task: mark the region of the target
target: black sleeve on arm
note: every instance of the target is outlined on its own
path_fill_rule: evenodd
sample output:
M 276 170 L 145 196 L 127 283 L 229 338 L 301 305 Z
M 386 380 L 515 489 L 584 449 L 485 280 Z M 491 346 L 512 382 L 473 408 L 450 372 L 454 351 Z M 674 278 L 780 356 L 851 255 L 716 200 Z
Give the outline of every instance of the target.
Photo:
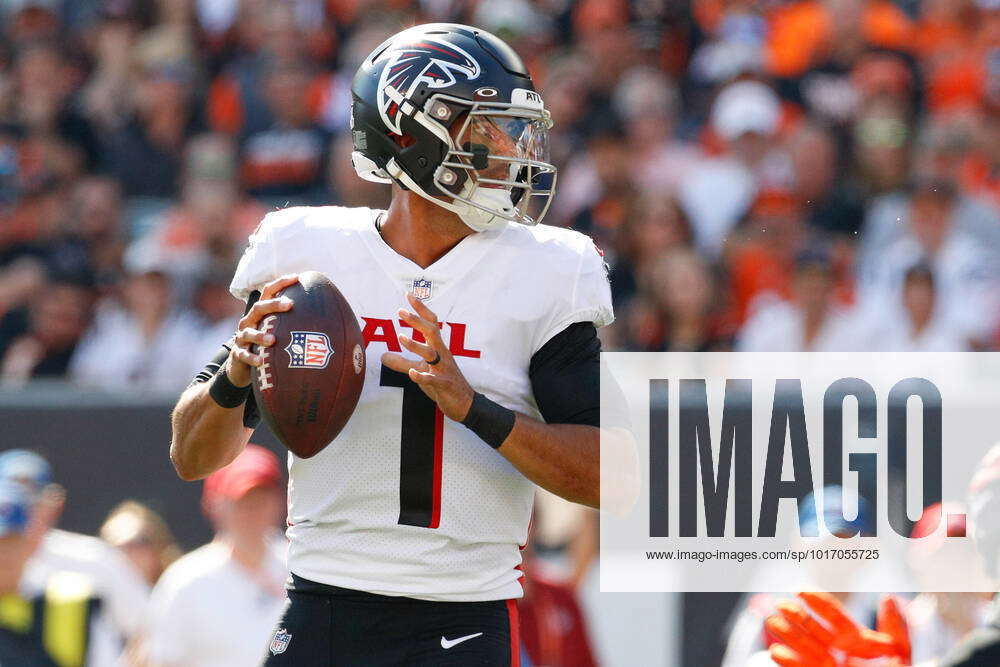
M 228 357 L 234 343 L 234 337 L 226 342 L 206 365 L 195 377 L 191 384 L 203 383 L 213 378 L 222 367 Z M 243 423 L 245 427 L 255 429 L 261 420 L 257 404 L 253 393 L 251 391 L 244 405 Z M 249 295 L 244 315 L 260 299 L 260 292 L 255 290 Z
M 545 343 L 532 357 L 529 368 L 529 375 L 535 400 L 540 412 L 546 423 L 553 424 L 563 423 L 600 426 L 600 356 L 601 346 L 595 326 L 590 321 L 572 324 Z

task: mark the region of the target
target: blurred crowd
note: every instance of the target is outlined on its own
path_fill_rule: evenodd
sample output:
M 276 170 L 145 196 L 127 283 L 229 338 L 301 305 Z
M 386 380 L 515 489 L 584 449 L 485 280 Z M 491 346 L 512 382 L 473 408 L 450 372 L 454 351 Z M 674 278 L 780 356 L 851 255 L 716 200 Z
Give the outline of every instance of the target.
M 466 22 L 494 31 L 525 57 L 555 121 L 550 144 L 561 175 L 549 222 L 592 234 L 609 261 L 618 322 L 602 333 L 607 350 L 996 350 L 1000 326 L 1000 6 L 992 0 L 511 0 L 501 3 L 434 0 L 0 0 L 0 378 L 12 384 L 36 377 L 62 377 L 100 388 L 176 392 L 230 333 L 241 306 L 225 290 L 246 238 L 266 211 L 297 204 L 386 205 L 389 188 L 357 179 L 349 162 L 350 76 L 368 51 L 402 26 L 433 20 Z M 178 363 L 168 351 L 193 338 L 205 346 Z

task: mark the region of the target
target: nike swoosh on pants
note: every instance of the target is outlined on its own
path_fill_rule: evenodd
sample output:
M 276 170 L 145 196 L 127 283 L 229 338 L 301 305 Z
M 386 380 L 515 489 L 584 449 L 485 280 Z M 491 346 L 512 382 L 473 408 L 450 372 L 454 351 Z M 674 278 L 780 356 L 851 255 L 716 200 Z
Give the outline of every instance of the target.
M 441 638 L 441 647 L 444 649 L 449 649 L 458 644 L 471 639 L 481 636 L 482 632 L 476 633 L 450 640 L 446 639 L 443 635 Z

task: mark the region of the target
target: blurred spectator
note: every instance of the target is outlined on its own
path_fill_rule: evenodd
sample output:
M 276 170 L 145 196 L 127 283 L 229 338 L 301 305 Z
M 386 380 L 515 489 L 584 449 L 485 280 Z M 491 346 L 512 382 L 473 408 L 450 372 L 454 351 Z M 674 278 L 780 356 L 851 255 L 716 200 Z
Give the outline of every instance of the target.
M 918 664 L 940 658 L 969 633 L 984 624 L 988 618 L 990 594 L 971 592 L 925 592 L 917 595 L 903 608 L 912 644 L 912 663 Z M 966 507 L 959 503 L 936 503 L 924 508 L 922 516 L 913 528 L 907 561 L 920 590 L 932 591 L 941 584 L 941 572 L 961 572 L 965 576 L 985 578 L 972 540 L 950 541 L 938 528 L 945 516 L 966 515 Z M 985 587 L 989 585 L 984 579 L 979 582 Z M 967 530 L 973 528 L 967 518 Z
M 520 632 L 524 646 L 532 664 L 556 667 L 589 667 L 597 664 L 591 648 L 586 622 L 573 588 L 566 583 L 551 578 L 539 571 L 539 562 L 530 554 L 524 553 L 525 569 L 531 573 L 525 577 L 523 598 L 518 601 Z
M 130 197 L 171 198 L 178 192 L 182 153 L 185 141 L 201 128 L 199 109 L 194 104 L 197 70 L 190 58 L 185 40 L 179 36 L 165 35 L 159 42 L 146 42 L 146 48 L 135 52 L 136 64 L 135 80 L 129 88 L 134 111 L 121 127 L 107 134 L 102 151 L 106 170 L 121 183 L 125 194 Z
M 37 259 L 30 257 L 21 257 L 0 268 L 0 318 L 6 318 L 7 314 L 24 306 L 28 301 L 44 284 L 46 277 L 44 266 Z M 10 323 L 4 319 L 0 319 L 0 341 L 11 338 Z
M 526 547 L 522 553 L 523 567 L 526 573 L 523 584 L 524 596 L 517 601 L 522 649 L 532 665 L 548 665 L 552 667 L 589 667 L 597 664 L 591 645 L 587 623 L 576 593 L 576 588 L 597 556 L 598 524 L 596 515 L 588 509 L 572 504 L 541 490 L 537 498 Z M 543 547 L 547 552 L 556 544 L 569 547 L 567 555 L 572 559 L 567 576 L 559 576 L 540 551 Z
M 194 305 L 200 320 L 201 332 L 189 358 L 189 381 L 204 368 L 205 364 L 217 354 L 221 346 L 234 336 L 238 321 L 243 314 L 245 305 L 230 294 L 229 286 L 232 275 L 231 271 L 219 268 L 210 271 L 203 275 L 195 292 Z
M 105 4 L 90 31 L 89 55 L 93 62 L 92 74 L 80 89 L 80 101 L 82 110 L 100 132 L 113 132 L 127 122 L 133 107 L 133 52 L 140 29 L 138 21 L 127 9 L 129 2 L 115 3 L 109 2 Z
M 797 256 L 792 286 L 792 299 L 788 301 L 775 300 L 770 303 L 759 303 L 737 336 L 737 351 L 772 352 L 811 351 L 852 351 L 860 348 L 861 342 L 858 329 L 850 314 L 834 300 L 834 275 L 829 254 L 822 249 L 806 249 Z
M 238 178 L 238 156 L 234 143 L 224 135 L 206 134 L 192 138 L 186 145 L 180 201 L 164 213 L 147 236 L 139 242 L 144 249 L 159 256 L 174 278 L 183 277 L 188 279 L 212 266 L 233 266 L 249 236 L 266 213 L 264 206 L 241 193 Z
M 102 525 L 99 532 L 100 538 L 123 553 L 134 568 L 150 587 L 154 586 L 162 574 L 182 554 L 169 528 L 161 516 L 150 508 L 134 500 L 128 500 L 117 505 L 109 514 Z
M 142 247 L 132 247 L 126 257 L 127 274 L 120 298 L 110 298 L 98 305 L 95 321 L 84 336 L 70 363 L 70 374 L 74 380 L 83 384 L 107 389 L 154 392 L 177 392 L 190 382 L 187 364 L 177 364 L 177 350 L 186 349 L 200 334 L 199 322 L 194 314 L 186 309 L 176 307 L 172 300 L 171 287 L 162 258 Z
M 963 335 L 959 323 L 948 320 L 943 316 L 935 284 L 934 272 L 929 265 L 920 262 L 906 271 L 903 284 L 902 295 L 904 317 L 885 318 L 877 335 L 873 340 L 878 340 L 882 349 L 890 351 L 952 352 L 969 350 L 969 342 Z
M 850 140 L 853 146 L 855 178 L 864 185 L 866 197 L 890 193 L 904 186 L 909 174 L 910 162 L 910 149 L 913 139 L 913 130 L 906 112 L 899 104 L 886 98 L 880 98 L 875 100 L 859 113 L 853 125 Z
M 712 259 L 718 257 L 728 234 L 748 209 L 759 189 L 785 189 L 791 182 L 790 166 L 785 155 L 775 149 L 773 140 L 778 133 L 782 112 L 778 98 L 767 85 L 755 81 L 741 81 L 726 87 L 718 95 L 712 107 L 711 129 L 725 145 L 724 154 L 698 161 L 683 177 L 679 186 L 679 198 L 691 222 L 697 249 Z
M 42 537 L 61 511 L 62 497 L 57 491 L 46 491 L 38 501 L 33 501 L 26 489 L 9 480 L 0 480 L 0 594 L 6 612 L 0 616 L 0 658 L 7 664 L 35 667 L 55 665 L 113 664 L 117 657 L 113 642 L 100 630 L 99 599 L 93 595 L 89 580 L 77 574 L 57 570 L 35 571 L 29 582 L 26 576 L 28 565 L 37 552 Z M 71 614 L 59 613 L 63 610 L 72 610 Z
M 18 52 L 15 64 L 15 91 L 18 101 L 14 122 L 25 132 L 25 147 L 44 159 L 45 166 L 58 178 L 72 178 L 79 175 L 84 168 L 96 162 L 98 149 L 97 138 L 88 121 L 79 112 L 73 98 L 74 72 L 57 43 L 48 40 L 27 42 Z
M 718 303 L 715 281 L 705 261 L 690 249 L 677 249 L 663 255 L 652 264 L 641 279 L 658 307 L 662 321 L 663 335 L 659 348 L 666 351 L 710 351 L 724 349 L 728 344 L 722 334 L 715 309 Z
M 600 116 L 587 128 L 586 151 L 567 167 L 564 182 L 566 191 L 561 191 L 561 200 L 554 201 L 552 214 L 561 222 L 591 235 L 603 243 L 615 236 L 625 222 L 629 207 L 636 195 L 629 149 L 625 140 L 625 132 L 620 119 L 611 110 Z
M 676 85 L 660 71 L 646 66 L 638 66 L 629 70 L 616 87 L 613 100 L 614 106 L 624 123 L 627 144 L 632 156 L 630 167 L 639 188 L 645 192 L 665 192 L 674 190 L 682 174 L 699 156 L 695 148 L 675 137 L 681 108 L 679 91 Z
M 661 191 L 644 190 L 633 204 L 621 229 L 616 237 L 612 252 L 607 258 L 611 267 L 610 275 L 613 303 L 623 304 L 632 296 L 637 288 L 637 275 L 645 270 L 648 265 L 671 250 L 683 246 L 690 246 L 692 242 L 690 225 L 683 211 L 674 197 Z
M 21 383 L 33 377 L 64 377 L 78 344 L 90 320 L 91 294 L 86 286 L 71 282 L 51 282 L 39 290 L 24 311 L 26 321 L 19 327 L 16 321 L 17 312 L 11 314 L 0 323 L 0 379 L 3 383 Z
M 918 180 L 913 187 L 904 219 L 905 233 L 878 253 L 868 253 L 859 267 L 859 305 L 871 320 L 886 316 L 901 318 L 902 291 L 906 271 L 916 263 L 924 261 L 932 268 L 943 318 L 967 341 L 981 341 L 992 335 L 1000 308 L 1000 277 L 996 271 L 997 248 L 984 247 L 982 243 L 956 224 L 955 217 L 959 195 L 949 182 Z
M 149 590 L 121 554 L 99 539 L 54 528 L 62 511 L 66 496 L 60 487 L 52 484 L 52 473 L 48 463 L 40 456 L 30 451 L 13 449 L 0 454 L 0 484 L 15 484 L 30 501 L 33 525 L 25 530 L 35 535 L 20 547 L 23 561 L 18 567 L 0 566 L 1 577 L 8 587 L 15 581 L 22 594 L 30 597 L 42 594 L 50 586 L 70 585 L 75 597 L 100 599 L 102 603 L 96 613 L 85 612 L 80 618 L 89 619 L 90 629 L 89 639 L 82 642 L 91 657 L 87 664 L 103 665 L 114 664 L 126 641 L 141 635 Z M 71 642 L 57 650 L 83 650 L 80 644 Z M 80 606 L 86 606 L 86 599 L 79 599 Z M 71 661 L 64 664 L 81 664 Z
M 124 249 L 124 236 L 122 226 L 122 200 L 117 181 L 104 176 L 89 176 L 79 180 L 73 191 L 67 222 L 67 243 L 85 255 L 87 268 L 102 289 L 107 289 L 120 278 L 122 269 L 122 257 Z
M 913 33 L 912 23 L 899 7 L 887 0 L 801 0 L 783 4 L 771 15 L 767 46 L 767 67 L 775 76 L 793 79 L 803 77 L 808 70 L 829 61 L 850 61 L 859 53 L 870 47 L 907 50 Z
M 864 206 L 856 186 L 853 182 L 841 177 L 837 146 L 831 133 L 817 125 L 806 124 L 799 128 L 789 137 L 787 146 L 794 173 L 793 195 L 803 206 L 803 212 L 809 225 L 815 230 L 835 234 L 858 234 L 864 219 Z
M 153 591 L 146 655 L 147 662 L 157 667 L 182 666 L 189 667 L 251 667 L 259 664 L 286 599 L 283 584 L 288 575 L 283 556 L 284 542 L 278 531 L 284 508 L 282 481 L 277 458 L 265 448 L 250 444 L 232 463 L 208 477 L 204 485 L 203 506 L 217 533 L 212 542 L 180 558 L 166 570 Z
M 728 2 L 716 0 L 697 0 L 691 4 L 693 16 L 697 26 L 710 38 L 693 52 L 689 70 L 692 76 L 701 82 L 715 84 L 733 80 L 744 74 L 756 74 L 762 71 L 764 63 L 764 42 L 769 28 L 765 16 L 766 4 L 751 2 Z
M 241 170 L 243 183 L 249 193 L 277 206 L 286 206 L 290 203 L 307 204 L 323 204 L 329 198 L 324 187 L 330 138 L 328 132 L 316 123 L 309 107 L 307 95 L 311 78 L 310 68 L 302 60 L 272 61 L 266 65 L 263 80 L 263 91 L 267 108 L 273 121 L 264 128 L 246 131 L 241 140 L 242 163 Z

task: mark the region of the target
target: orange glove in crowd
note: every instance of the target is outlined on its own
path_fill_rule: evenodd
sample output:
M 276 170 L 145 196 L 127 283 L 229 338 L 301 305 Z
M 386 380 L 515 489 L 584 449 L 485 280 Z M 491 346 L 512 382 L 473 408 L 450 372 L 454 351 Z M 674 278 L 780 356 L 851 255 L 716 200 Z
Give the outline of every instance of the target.
M 906 622 L 894 597 L 886 596 L 880 602 L 877 618 L 877 632 L 866 628 L 852 620 L 837 599 L 828 593 L 804 592 L 798 594 L 801 601 L 786 601 L 778 604 L 778 612 L 765 621 L 766 629 L 779 640 L 768 648 L 773 661 L 782 667 L 852 667 L 870 659 L 885 658 L 885 667 L 903 667 L 911 665 L 911 649 Z

